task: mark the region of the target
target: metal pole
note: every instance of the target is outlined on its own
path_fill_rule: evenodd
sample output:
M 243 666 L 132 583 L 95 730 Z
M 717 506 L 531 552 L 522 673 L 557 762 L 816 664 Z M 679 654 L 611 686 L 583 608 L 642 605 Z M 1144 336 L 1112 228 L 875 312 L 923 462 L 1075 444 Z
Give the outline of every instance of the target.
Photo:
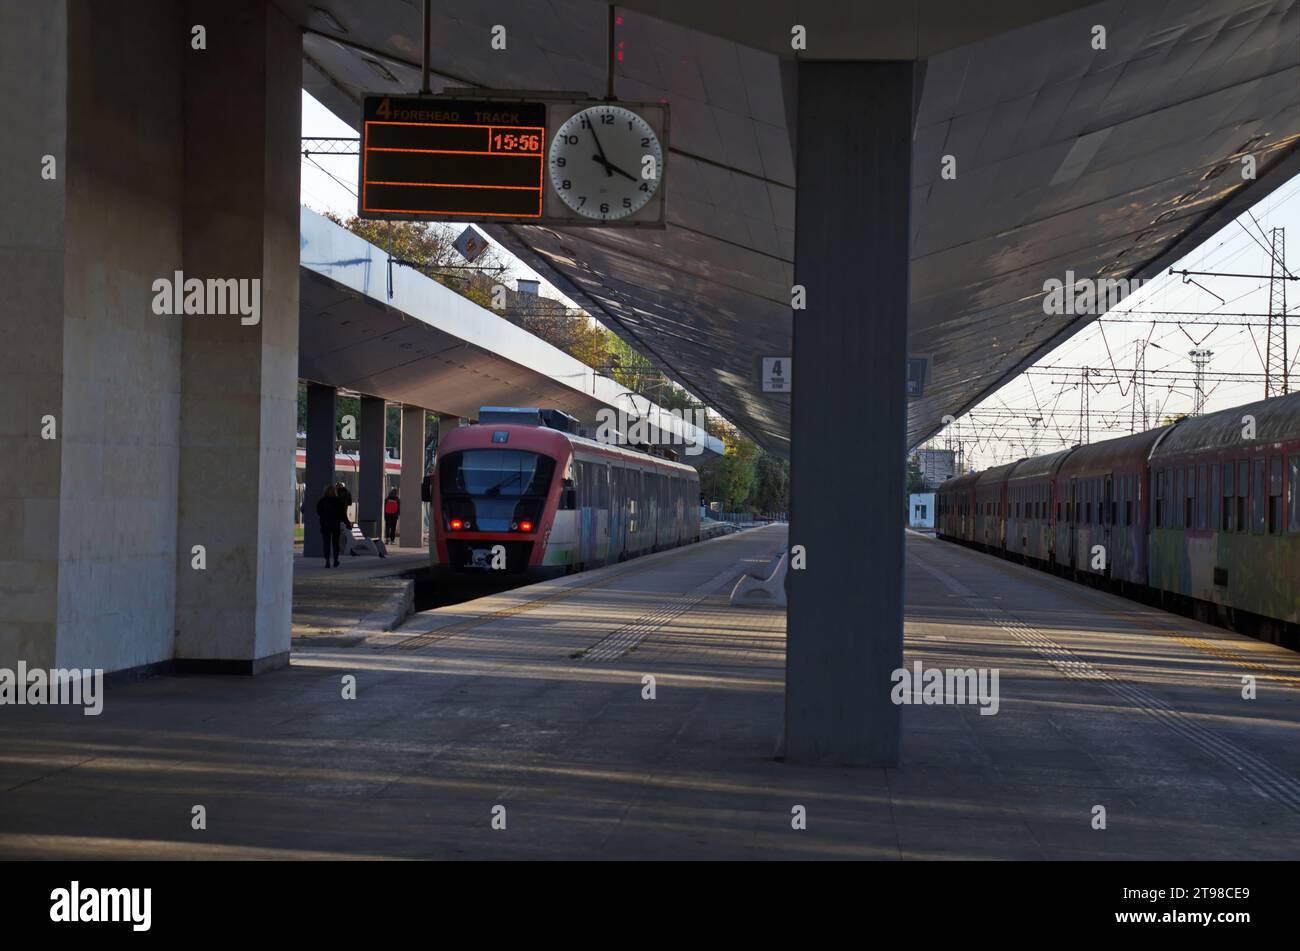
M 423 52 L 420 95 L 431 95 L 430 75 L 431 71 L 431 46 L 430 37 L 431 15 L 431 6 L 432 0 L 424 0 L 423 9 Z

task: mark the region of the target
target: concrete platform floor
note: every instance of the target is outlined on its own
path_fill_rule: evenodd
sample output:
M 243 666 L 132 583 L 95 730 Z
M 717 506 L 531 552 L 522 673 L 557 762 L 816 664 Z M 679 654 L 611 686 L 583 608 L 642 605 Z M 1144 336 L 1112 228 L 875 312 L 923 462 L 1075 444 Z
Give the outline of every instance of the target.
M 0 857 L 794 858 L 1293 858 L 1300 854 L 1300 656 L 932 539 L 908 536 L 907 662 L 940 667 L 996 667 L 1000 674 L 1000 712 L 982 717 L 975 705 L 908 706 L 904 710 L 903 764 L 895 770 L 796 769 L 775 758 L 782 724 L 784 614 L 772 609 L 726 607 L 726 594 L 742 569 L 767 565 L 786 542 L 784 526 L 774 526 L 417 616 L 395 634 L 373 636 L 361 647 L 298 650 L 290 669 L 256 678 L 168 677 L 114 689 L 98 719 L 59 708 L 0 707 Z M 1259 699 L 1241 700 L 1241 675 L 1257 676 Z M 342 678 L 356 676 L 357 700 L 342 700 Z M 207 830 L 190 827 L 195 804 L 206 807 Z M 793 807 L 806 807 L 807 829 L 791 829 Z M 1106 807 L 1107 829 L 1091 828 L 1096 805 Z M 655 676 L 655 700 L 642 699 L 646 674 Z M 505 807 L 506 829 L 492 828 L 495 806 Z
M 299 547 L 295 552 L 293 562 L 294 581 L 292 622 L 294 638 L 334 638 L 346 636 L 369 618 L 377 614 L 397 615 L 396 607 L 409 592 L 411 583 L 397 576 L 429 564 L 428 550 L 390 547 L 385 558 L 369 555 L 343 555 L 337 568 L 326 568 L 323 557 L 304 558 Z

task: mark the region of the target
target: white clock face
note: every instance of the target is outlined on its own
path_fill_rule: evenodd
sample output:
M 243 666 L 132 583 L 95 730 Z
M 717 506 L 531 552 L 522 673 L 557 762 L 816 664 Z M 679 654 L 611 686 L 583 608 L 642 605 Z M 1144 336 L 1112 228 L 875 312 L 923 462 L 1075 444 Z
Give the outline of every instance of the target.
M 550 144 L 548 162 L 552 187 L 566 205 L 583 216 L 598 220 L 618 220 L 637 212 L 653 197 L 660 184 L 663 166 L 661 145 L 651 126 L 639 115 L 616 104 L 599 104 L 577 113 L 560 126 Z

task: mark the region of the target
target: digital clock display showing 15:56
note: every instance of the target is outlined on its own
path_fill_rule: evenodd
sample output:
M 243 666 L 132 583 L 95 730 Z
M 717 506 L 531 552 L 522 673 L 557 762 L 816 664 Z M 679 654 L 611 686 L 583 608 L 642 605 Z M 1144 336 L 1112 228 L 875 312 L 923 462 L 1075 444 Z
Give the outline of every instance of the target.
M 508 132 L 494 130 L 490 138 L 491 151 L 496 152 L 529 153 L 540 154 L 542 146 L 542 139 L 541 134 Z

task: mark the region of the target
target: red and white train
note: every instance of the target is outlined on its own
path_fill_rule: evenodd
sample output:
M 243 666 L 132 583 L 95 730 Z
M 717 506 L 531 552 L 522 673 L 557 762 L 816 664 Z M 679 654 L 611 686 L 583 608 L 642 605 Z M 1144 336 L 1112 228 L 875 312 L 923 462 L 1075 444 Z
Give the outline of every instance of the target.
M 502 546 L 506 571 L 546 577 L 599 566 L 699 540 L 699 475 L 693 467 L 643 452 L 594 441 L 553 426 L 557 414 L 547 411 L 484 407 L 478 424 L 454 429 L 440 441 L 429 481 L 431 562 L 436 570 L 485 570 L 494 567 L 494 548 Z

